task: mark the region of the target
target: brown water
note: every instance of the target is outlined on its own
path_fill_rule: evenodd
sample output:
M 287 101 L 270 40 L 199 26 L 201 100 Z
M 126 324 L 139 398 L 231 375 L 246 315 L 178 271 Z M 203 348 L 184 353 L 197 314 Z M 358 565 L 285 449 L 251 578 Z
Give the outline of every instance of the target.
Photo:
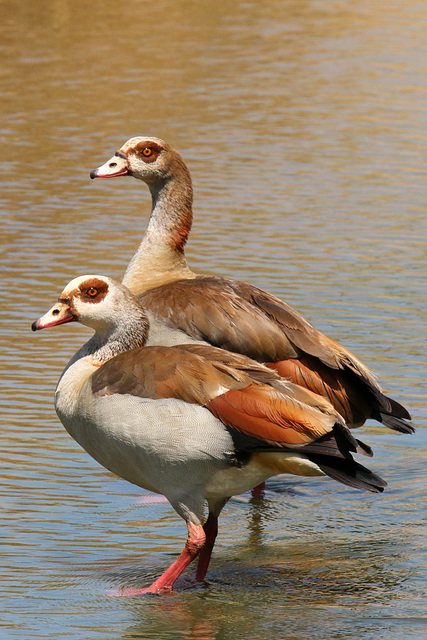
M 239 639 L 245 638 L 419 640 L 427 636 L 426 603 L 425 454 L 427 411 L 425 336 L 426 280 L 427 5 L 420 1 L 306 1 L 302 0 L 121 2 L 69 0 L 1 1 L 0 39 L 2 88 L 1 135 L 2 278 L 1 333 L 2 438 L 0 478 L 1 538 L 4 566 L 0 579 L 1 639 Z M 46 310 L 71 277 L 87 272 L 121 277 L 145 226 L 150 204 L 146 186 L 133 180 L 89 181 L 89 171 L 105 161 L 127 138 L 141 133 L 165 138 L 183 153 L 195 178 L 196 218 L 187 257 L 198 272 L 229 275 L 258 284 L 288 301 L 325 332 L 347 345 L 376 371 L 385 390 L 410 408 L 418 429 L 415 436 L 400 436 L 369 424 L 363 430 L 363 439 L 374 445 L 376 455 L 370 465 L 391 485 L 382 497 L 358 493 L 326 479 L 281 478 L 270 482 L 263 503 L 234 499 L 224 511 L 207 586 L 157 598 L 112 598 L 105 595 L 108 588 L 146 583 L 167 566 L 184 544 L 185 526 L 166 503 L 140 503 L 144 493 L 100 469 L 66 434 L 53 411 L 54 386 L 68 359 L 88 334 L 78 325 L 32 335 L 29 324 Z

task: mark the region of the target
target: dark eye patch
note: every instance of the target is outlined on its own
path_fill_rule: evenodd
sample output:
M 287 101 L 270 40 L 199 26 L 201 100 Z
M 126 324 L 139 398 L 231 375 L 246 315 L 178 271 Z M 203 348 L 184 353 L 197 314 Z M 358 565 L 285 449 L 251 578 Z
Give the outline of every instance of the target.
M 156 143 L 152 141 L 142 141 L 135 146 L 135 151 L 137 154 L 144 162 L 149 163 L 155 162 L 159 156 L 162 150 L 162 147 Z
M 96 278 L 92 278 L 80 284 L 79 289 L 81 297 L 86 301 L 90 302 L 97 303 L 101 302 L 106 296 L 108 292 L 108 284 L 104 281 L 100 280 Z

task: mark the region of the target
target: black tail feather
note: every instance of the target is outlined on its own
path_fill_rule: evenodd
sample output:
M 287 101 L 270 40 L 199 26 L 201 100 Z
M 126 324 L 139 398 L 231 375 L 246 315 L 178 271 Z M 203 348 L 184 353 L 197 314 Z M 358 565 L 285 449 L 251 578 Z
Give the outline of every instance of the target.
M 376 409 L 372 413 L 372 418 L 381 422 L 386 426 L 401 433 L 411 434 L 415 432 L 415 428 L 407 421 L 411 419 L 411 416 L 407 410 L 401 404 L 385 395 L 381 395 L 380 399 L 377 397 L 380 401 Z
M 364 443 L 358 439 L 356 439 L 357 445 L 358 443 L 358 448 L 357 453 L 360 453 L 369 457 L 373 457 L 373 452 L 370 446 Z
M 376 493 L 382 492 L 387 485 L 385 481 L 365 467 L 361 465 L 351 458 L 340 458 L 333 456 L 326 456 L 318 454 L 308 454 L 307 457 L 313 462 L 326 474 L 336 480 L 351 487 Z
M 371 457 L 373 456 L 372 449 L 367 445 L 354 437 L 349 429 L 343 424 L 336 423 L 333 428 L 333 435 L 340 453 L 345 457 L 351 458 L 351 452 L 357 453 Z
M 348 428 L 344 424 L 336 423 L 330 432 L 312 442 L 305 445 L 293 447 L 285 447 L 266 443 L 229 427 L 236 449 L 236 460 L 238 465 L 244 465 L 250 460 L 251 454 L 255 451 L 286 451 L 301 454 L 317 465 L 324 473 L 337 481 L 354 488 L 377 493 L 382 492 L 387 485 L 385 481 L 365 467 L 356 462 L 352 456 L 352 452 L 372 457 L 373 453 L 370 447 L 354 437 Z
M 392 429 L 401 433 L 411 434 L 415 432 L 415 428 L 409 423 L 405 420 L 399 417 L 394 416 L 381 412 L 379 412 L 378 416 L 372 416 L 376 419 L 382 422 L 386 426 Z
M 343 457 L 347 459 L 352 459 L 351 451 L 352 452 L 370 457 L 374 456 L 370 446 L 355 438 L 347 427 L 338 423 L 333 426 L 333 431 L 300 448 L 294 448 L 293 450 L 304 454 L 313 453 L 326 456 L 339 457 Z
M 411 416 L 404 406 L 399 403 L 393 399 L 385 395 L 386 400 L 387 400 L 391 408 L 387 412 L 398 418 L 402 418 L 406 420 L 411 420 Z
M 363 376 L 360 375 L 360 371 L 354 368 L 350 362 L 347 362 L 348 371 L 352 376 L 352 385 L 358 394 L 354 397 L 357 398 L 359 393 L 361 398 L 365 398 L 366 402 L 371 405 L 370 414 L 365 414 L 365 418 L 369 417 L 382 423 L 389 428 L 401 433 L 411 434 L 415 432 L 415 428 L 408 422 L 412 417 L 405 407 L 395 400 L 383 394 L 378 386 L 374 385 Z M 364 410 L 362 407 L 362 414 Z

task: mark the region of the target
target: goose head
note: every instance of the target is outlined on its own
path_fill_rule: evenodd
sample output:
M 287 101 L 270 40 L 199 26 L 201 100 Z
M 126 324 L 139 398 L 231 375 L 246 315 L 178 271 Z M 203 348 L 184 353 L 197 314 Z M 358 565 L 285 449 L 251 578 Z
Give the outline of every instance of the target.
M 90 178 L 109 178 L 128 175 L 144 181 L 148 185 L 156 185 L 167 182 L 171 178 L 175 178 L 180 175 L 184 175 L 186 180 L 191 181 L 189 172 L 180 154 L 167 143 L 158 137 L 132 137 L 117 151 L 113 157 L 104 164 L 90 173 Z
M 141 324 L 148 328 L 148 323 L 145 312 L 131 293 L 126 287 L 107 277 L 96 275 L 85 275 L 73 279 L 65 288 L 60 295 L 56 304 L 44 315 L 32 324 L 32 330 L 34 331 L 70 322 L 76 321 L 93 329 L 98 332 L 107 332 L 116 331 L 118 327 L 127 327 L 130 323 Z

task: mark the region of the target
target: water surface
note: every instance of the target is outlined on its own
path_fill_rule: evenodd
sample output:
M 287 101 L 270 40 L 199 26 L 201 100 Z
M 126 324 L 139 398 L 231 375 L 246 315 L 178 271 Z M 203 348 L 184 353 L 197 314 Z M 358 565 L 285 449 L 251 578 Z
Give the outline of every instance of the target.
M 52 0 L 29 3 L 1 1 L 2 140 L 1 173 L 2 244 L 0 381 L 2 392 L 0 473 L 1 539 L 4 568 L 0 580 L 3 616 L 0 637 L 9 639 L 64 638 L 71 640 L 150 638 L 322 640 L 328 638 L 420 640 L 426 636 L 425 428 L 427 415 L 425 336 L 426 300 L 426 199 L 427 9 L 424 2 L 278 1 L 119 3 Z M 232 500 L 224 511 L 207 585 L 160 598 L 107 598 L 107 589 L 148 583 L 170 563 L 185 543 L 185 525 L 166 503 L 146 502 L 146 493 L 107 473 L 88 457 L 64 431 L 53 410 L 53 389 L 64 365 L 90 333 L 78 325 L 32 335 L 29 324 L 48 309 L 69 279 L 86 272 L 121 277 L 145 227 L 151 203 L 145 185 L 133 180 L 89 181 L 89 171 L 105 161 L 127 138 L 140 134 L 161 136 L 181 151 L 190 166 L 195 185 L 195 223 L 187 252 L 196 272 L 228 275 L 255 283 L 288 301 L 324 332 L 345 344 L 375 370 L 385 390 L 413 412 L 416 436 L 399 436 L 371 423 L 363 428 L 363 438 L 376 449 L 370 466 L 390 483 L 383 496 L 364 495 L 325 479 L 280 478 L 270 481 L 264 501 Z

